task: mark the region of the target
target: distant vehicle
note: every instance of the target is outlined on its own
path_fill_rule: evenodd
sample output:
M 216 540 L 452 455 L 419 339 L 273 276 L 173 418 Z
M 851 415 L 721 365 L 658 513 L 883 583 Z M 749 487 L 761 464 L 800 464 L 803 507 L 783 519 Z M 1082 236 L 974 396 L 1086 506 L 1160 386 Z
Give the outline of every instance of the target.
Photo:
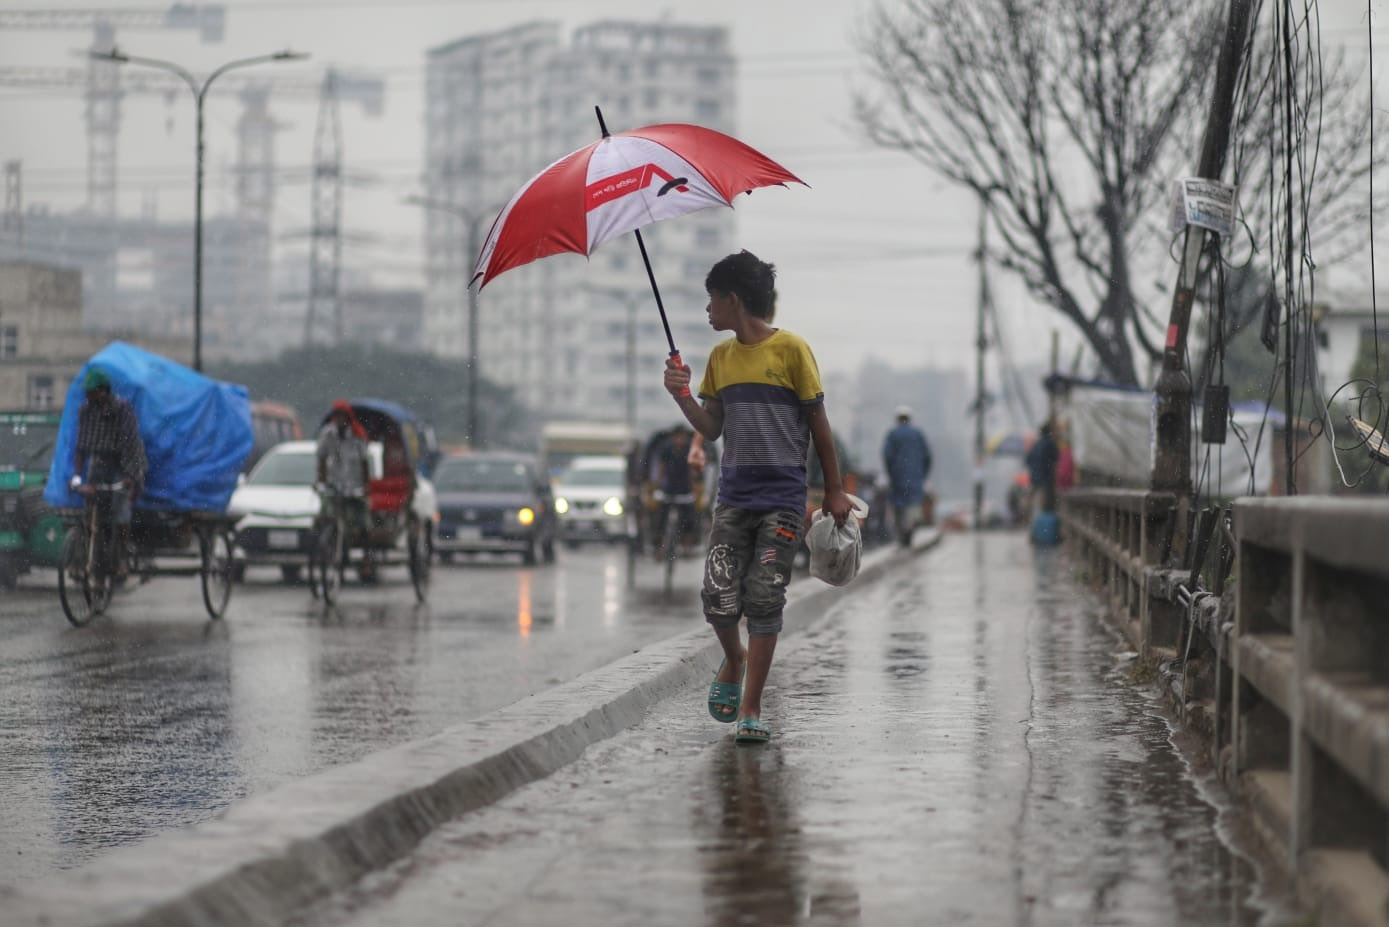
M 554 478 L 580 456 L 602 455 L 627 456 L 635 445 L 635 436 L 625 424 L 606 422 L 571 421 L 551 421 L 541 427 L 540 454 L 549 475 Z
M 286 582 L 297 582 L 308 563 L 314 537 L 314 523 L 321 505 L 313 487 L 316 477 L 316 441 L 298 440 L 279 444 L 270 449 L 235 491 L 228 506 L 228 513 L 239 518 L 236 525 L 235 572 L 239 579 L 248 565 L 278 565 Z
M 284 442 L 302 439 L 304 435 L 299 419 L 293 409 L 282 403 L 263 400 L 251 403 L 251 415 L 253 439 L 252 451 L 243 466 L 243 472 L 249 472 L 269 449 Z
M 526 564 L 534 564 L 541 558 L 552 563 L 558 527 L 549 481 L 534 455 L 508 452 L 480 452 L 444 458 L 435 468 L 433 478 L 440 518 L 434 540 L 434 549 L 447 561 L 456 552 L 504 551 L 519 552 Z
M 43 501 L 43 492 L 59 432 L 60 412 L 0 412 L 0 588 L 13 588 L 18 577 L 34 566 L 56 566 L 59 562 L 65 530 L 60 517 Z
M 636 536 L 637 528 L 635 514 L 631 509 L 626 481 L 627 473 L 627 458 L 619 456 L 579 456 L 554 479 L 555 509 L 559 517 L 560 535 L 567 542 L 586 540 L 632 541 Z

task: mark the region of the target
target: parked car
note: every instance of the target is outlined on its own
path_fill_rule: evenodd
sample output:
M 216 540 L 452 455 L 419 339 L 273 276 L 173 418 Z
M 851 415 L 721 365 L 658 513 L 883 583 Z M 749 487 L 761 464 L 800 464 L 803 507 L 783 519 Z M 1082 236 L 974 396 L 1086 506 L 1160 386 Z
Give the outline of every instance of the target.
M 278 565 L 286 582 L 296 582 L 307 565 L 314 535 L 314 521 L 319 511 L 319 498 L 313 487 L 316 477 L 316 442 L 309 440 L 282 442 L 270 449 L 234 492 L 228 506 L 228 513 L 237 517 L 234 569 L 239 578 L 250 565 Z
M 445 560 L 457 552 L 507 551 L 520 553 L 528 565 L 541 558 L 552 563 L 557 530 L 555 510 L 549 485 L 537 458 L 526 454 L 506 452 L 479 452 L 445 458 L 436 466 L 433 477 L 440 515 L 433 545 Z
M 585 540 L 630 541 L 636 537 L 635 513 L 630 511 L 626 479 L 628 462 L 620 456 L 583 456 L 575 458 L 554 480 L 555 508 L 562 538 L 570 543 Z

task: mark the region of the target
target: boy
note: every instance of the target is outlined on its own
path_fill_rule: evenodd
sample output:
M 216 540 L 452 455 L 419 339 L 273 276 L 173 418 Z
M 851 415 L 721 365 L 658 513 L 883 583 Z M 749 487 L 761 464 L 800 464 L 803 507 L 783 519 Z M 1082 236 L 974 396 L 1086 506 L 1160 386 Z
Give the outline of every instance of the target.
M 761 699 L 781 626 L 787 584 L 804 525 L 808 446 L 812 440 L 825 476 L 824 511 L 842 525 L 852 508 L 843 488 L 815 359 L 802 338 L 768 323 L 775 302 L 775 269 L 746 250 L 718 261 L 706 276 L 709 322 L 716 331 L 731 331 L 735 336 L 714 348 L 698 392 L 702 405 L 689 395 L 690 370 L 668 358 L 664 382 L 689 422 L 708 442 L 724 436 L 718 495 L 708 549 L 702 593 L 703 610 L 724 649 L 725 659 L 709 691 L 708 710 L 717 721 L 736 724 L 736 743 L 766 743 L 771 732 L 761 721 Z M 737 623 L 744 614 L 748 622 L 748 645 L 743 647 Z

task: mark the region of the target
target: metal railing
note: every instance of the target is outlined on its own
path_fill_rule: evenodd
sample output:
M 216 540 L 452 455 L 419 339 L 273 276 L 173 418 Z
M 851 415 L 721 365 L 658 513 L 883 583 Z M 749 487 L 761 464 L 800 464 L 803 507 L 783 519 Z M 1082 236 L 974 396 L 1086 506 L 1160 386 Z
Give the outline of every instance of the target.
M 1199 514 L 1186 525 L 1176 525 L 1174 498 L 1165 492 L 1081 489 L 1064 494 L 1059 505 L 1064 534 L 1087 577 L 1105 591 L 1112 616 L 1170 693 L 1182 719 L 1206 735 L 1212 760 L 1225 784 L 1248 801 L 1259 832 L 1295 877 L 1304 900 L 1332 922 L 1389 923 L 1389 500 L 1316 497 L 1239 499 L 1230 507 Z M 1187 563 L 1170 562 L 1175 530 L 1191 531 Z

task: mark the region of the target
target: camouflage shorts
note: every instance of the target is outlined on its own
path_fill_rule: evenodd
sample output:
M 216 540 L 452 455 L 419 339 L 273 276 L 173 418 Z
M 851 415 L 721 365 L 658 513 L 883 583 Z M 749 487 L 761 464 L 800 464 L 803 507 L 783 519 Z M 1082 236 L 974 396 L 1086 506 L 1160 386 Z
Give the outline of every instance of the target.
M 756 511 L 720 505 L 715 508 L 706 561 L 702 593 L 703 610 L 707 620 L 716 627 L 735 625 L 741 616 L 747 616 L 749 636 L 769 636 L 779 633 L 794 557 L 799 548 L 803 529 L 803 513 L 790 510 Z

